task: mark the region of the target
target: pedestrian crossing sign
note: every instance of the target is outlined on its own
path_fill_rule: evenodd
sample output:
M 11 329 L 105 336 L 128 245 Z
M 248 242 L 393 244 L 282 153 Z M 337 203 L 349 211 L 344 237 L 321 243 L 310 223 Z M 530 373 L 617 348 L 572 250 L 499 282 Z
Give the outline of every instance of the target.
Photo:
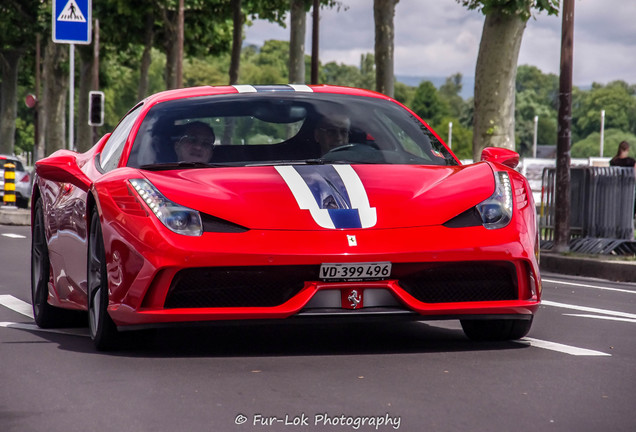
M 53 22 L 53 41 L 57 43 L 82 44 L 91 44 L 91 0 L 53 0 L 52 18 Z

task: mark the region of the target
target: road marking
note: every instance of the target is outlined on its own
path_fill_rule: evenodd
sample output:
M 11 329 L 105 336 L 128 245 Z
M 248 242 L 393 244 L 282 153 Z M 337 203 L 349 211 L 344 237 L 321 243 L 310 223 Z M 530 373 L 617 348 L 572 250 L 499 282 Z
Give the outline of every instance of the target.
M 0 295 L 0 304 L 12 310 L 28 317 L 32 319 L 34 318 L 33 314 L 33 310 L 31 304 L 23 301 L 11 295 Z
M 22 235 L 11 233 L 3 233 L 2 236 L 15 239 L 24 239 L 27 237 Z
M 590 314 L 562 314 L 565 316 L 582 317 L 608 320 L 625 322 L 636 323 L 636 319 L 623 318 L 610 316 L 588 315 Z
M 611 356 L 611 354 L 605 353 L 598 351 L 592 350 L 546 341 L 526 337 L 516 342 L 526 344 L 535 347 L 559 352 L 577 356 Z
M 42 329 L 35 324 L 27 323 L 5 322 L 0 322 L 0 327 L 9 328 L 13 328 L 25 330 L 64 334 L 80 336 L 89 336 L 88 329 L 84 328 L 51 329 Z M 0 305 L 4 306 L 14 311 L 32 319 L 34 318 L 31 304 L 23 301 L 11 295 L 0 295 Z
M 613 288 L 593 285 L 584 284 L 568 282 L 548 279 L 542 279 L 543 282 L 553 283 L 572 286 L 598 289 L 610 291 L 627 293 L 636 294 L 636 290 L 630 290 L 617 288 Z
M 585 312 L 598 313 L 612 316 L 625 318 L 632 319 L 636 319 L 636 314 L 632 314 L 623 312 L 609 310 L 589 307 L 565 304 L 546 300 L 542 300 L 541 303 L 543 305 L 577 310 Z
M 601 352 L 552 342 L 526 337 L 519 340 L 514 340 L 513 342 L 531 346 L 537 348 L 546 349 L 550 350 L 578 356 L 611 356 L 611 354 Z M 424 322 L 429 325 L 440 328 L 455 330 L 461 329 L 456 320 L 445 322 L 446 321 Z
M 43 332 L 81 336 L 89 337 L 88 328 L 78 328 L 56 329 L 43 329 L 39 327 L 35 324 L 22 323 L 8 322 L 0 322 L 0 327 L 9 328 L 14 328 L 24 330 Z

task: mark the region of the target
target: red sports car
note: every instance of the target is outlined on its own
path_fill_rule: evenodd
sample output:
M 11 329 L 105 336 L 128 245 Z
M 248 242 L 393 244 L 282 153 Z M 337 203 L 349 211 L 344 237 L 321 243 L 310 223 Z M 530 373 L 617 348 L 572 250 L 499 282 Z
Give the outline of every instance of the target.
M 32 198 L 32 299 L 36 323 L 42 327 L 59 326 L 71 311 L 87 311 L 90 333 L 98 350 L 114 346 L 120 331 L 174 324 L 224 320 L 368 319 L 459 319 L 467 336 L 474 339 L 514 339 L 526 336 L 539 305 L 541 292 L 534 204 L 527 180 L 514 169 L 519 155 L 506 149 L 486 148 L 480 162 L 463 166 L 434 132 L 410 110 L 389 97 L 369 91 L 342 87 L 293 85 L 265 86 L 238 85 L 180 89 L 149 96 L 128 112 L 115 129 L 84 154 L 63 150 L 37 162 Z

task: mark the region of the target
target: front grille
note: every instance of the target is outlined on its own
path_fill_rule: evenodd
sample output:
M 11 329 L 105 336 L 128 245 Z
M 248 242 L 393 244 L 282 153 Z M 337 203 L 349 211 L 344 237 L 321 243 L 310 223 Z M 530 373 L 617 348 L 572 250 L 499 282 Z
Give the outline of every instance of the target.
M 397 278 L 400 286 L 419 301 L 427 303 L 465 302 L 508 300 L 514 300 L 518 298 L 517 278 L 514 264 L 506 262 L 474 262 L 472 263 L 430 263 L 394 264 L 392 277 Z
M 184 269 L 178 272 L 171 284 L 165 303 L 164 308 L 247 307 L 273 307 L 283 304 L 299 292 L 305 286 L 305 281 L 316 280 L 319 270 L 319 266 L 264 266 L 260 267 L 219 267 Z

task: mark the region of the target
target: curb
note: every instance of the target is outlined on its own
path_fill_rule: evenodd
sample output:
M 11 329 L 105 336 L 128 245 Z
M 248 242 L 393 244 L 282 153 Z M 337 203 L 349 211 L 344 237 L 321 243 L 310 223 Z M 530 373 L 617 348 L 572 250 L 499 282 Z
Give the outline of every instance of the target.
M 588 257 L 572 256 L 541 252 L 540 259 L 540 270 L 544 272 L 589 277 L 622 282 L 636 282 L 636 261 L 625 261 L 605 259 L 601 256 L 592 256 Z
M 23 209 L 10 206 L 2 206 L 0 209 L 0 225 L 20 225 L 27 226 L 31 224 L 31 214 L 30 209 Z

